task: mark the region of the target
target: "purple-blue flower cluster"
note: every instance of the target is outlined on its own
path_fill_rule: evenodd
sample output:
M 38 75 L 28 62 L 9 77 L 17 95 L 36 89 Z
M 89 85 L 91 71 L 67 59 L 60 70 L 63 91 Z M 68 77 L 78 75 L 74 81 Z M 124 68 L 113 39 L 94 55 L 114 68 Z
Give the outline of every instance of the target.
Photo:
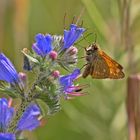
M 19 131 L 28 130 L 30 131 L 36 128 L 40 125 L 40 121 L 38 120 L 38 116 L 41 114 L 40 111 L 39 107 L 37 105 L 33 104 L 31 104 L 26 110 L 23 114 L 21 118 L 18 123 L 16 131 L 18 132 Z M 0 129 L 1 127 L 0 137 L 7 139 L 5 138 L 12 138 L 9 140 L 14 140 L 15 138 L 15 136 L 11 134 L 7 133 L 7 130 L 8 126 L 14 115 L 15 111 L 13 107 L 9 106 L 8 101 L 6 98 L 0 98 Z
M 50 53 L 53 49 L 54 48 L 52 44 L 53 42 L 53 37 L 49 34 L 45 35 L 38 33 L 40 34 L 37 34 L 35 38 L 36 42 L 36 43 L 33 44 L 32 48 L 36 54 L 41 56 L 43 57 Z M 71 23 L 70 28 L 69 30 L 64 30 L 63 43 L 61 47 L 63 51 L 63 49 L 68 49 L 70 47 L 81 37 L 85 30 L 86 29 L 78 27 L 76 24 L 72 24 Z
M 16 110 L 11 106 L 6 98 L 0 98 L 0 140 L 16 140 L 20 135 L 22 131 L 26 130 L 31 131 L 40 126 L 40 122 L 39 118 L 41 115 L 41 108 L 39 104 L 38 99 L 43 101 L 48 109 L 49 114 L 57 113 L 60 109 L 60 103 L 61 95 L 69 99 L 73 96 L 78 96 L 85 95 L 81 93 L 82 89 L 82 86 L 74 83 L 80 76 L 80 69 L 76 68 L 77 60 L 77 56 L 78 50 L 75 45 L 76 41 L 81 37 L 85 31 L 85 29 L 77 26 L 76 24 L 71 24 L 69 30 L 64 30 L 64 34 L 61 36 L 47 34 L 45 35 L 40 33 L 35 36 L 35 42 L 32 46 L 32 51 L 31 52 L 26 48 L 23 49 L 24 59 L 24 66 L 25 70 L 30 71 L 34 71 L 36 75 L 35 80 L 31 86 L 31 88 L 29 88 L 27 80 L 28 79 L 26 74 L 22 72 L 18 73 L 17 72 L 12 63 L 3 53 L 0 53 L 0 91 L 4 92 L 12 98 L 19 98 L 21 101 L 21 106 Z M 68 74 L 63 76 L 59 70 L 62 68 L 68 71 L 73 71 Z

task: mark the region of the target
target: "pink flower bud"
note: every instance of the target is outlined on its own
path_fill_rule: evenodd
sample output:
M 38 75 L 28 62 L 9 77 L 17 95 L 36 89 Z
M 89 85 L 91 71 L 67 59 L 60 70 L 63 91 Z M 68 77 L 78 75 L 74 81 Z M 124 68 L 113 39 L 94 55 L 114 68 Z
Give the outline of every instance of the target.
M 20 80 L 20 81 L 19 85 L 21 89 L 25 89 L 23 88 L 26 87 L 27 81 L 27 75 L 25 73 L 21 72 L 20 71 L 18 75 Z
M 26 81 L 27 79 L 27 75 L 24 73 L 23 72 L 19 72 L 19 74 L 18 74 L 20 79 L 22 80 L 20 81 Z
M 56 51 L 51 51 L 49 55 L 52 60 L 56 60 L 58 55 Z
M 56 71 L 53 71 L 52 75 L 54 76 L 52 77 L 58 78 L 60 75 L 60 73 L 57 69 Z
M 75 47 L 73 46 L 68 49 L 68 53 L 71 55 L 73 55 L 78 53 L 78 49 Z

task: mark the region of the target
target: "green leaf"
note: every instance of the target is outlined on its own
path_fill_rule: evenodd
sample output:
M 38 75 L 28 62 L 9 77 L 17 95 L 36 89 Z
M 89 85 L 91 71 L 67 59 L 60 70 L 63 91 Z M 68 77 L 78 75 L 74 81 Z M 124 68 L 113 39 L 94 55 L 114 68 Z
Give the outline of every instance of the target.
M 13 91 L 10 89 L 6 89 L 0 88 L 0 93 L 6 94 L 7 95 L 13 98 L 17 98 L 18 97 L 17 93 Z
M 43 101 L 39 99 L 38 100 L 37 98 L 36 103 L 39 107 L 41 111 L 41 114 L 44 118 L 46 116 L 48 111 L 46 107 L 46 103 Z
M 41 99 L 48 107 L 48 115 L 51 115 L 57 112 L 61 109 L 60 106 L 59 99 L 58 95 L 51 96 L 45 93 L 43 93 L 39 95 L 38 98 L 39 99 Z M 40 105 L 39 105 L 40 107 L 42 106 Z M 43 109 L 42 107 L 41 109 Z

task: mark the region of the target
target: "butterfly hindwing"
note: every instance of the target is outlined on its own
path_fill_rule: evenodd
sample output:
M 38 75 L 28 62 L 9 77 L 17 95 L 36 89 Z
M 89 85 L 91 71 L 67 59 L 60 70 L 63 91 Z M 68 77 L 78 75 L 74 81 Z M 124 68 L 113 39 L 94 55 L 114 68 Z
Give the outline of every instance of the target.
M 91 66 L 90 64 L 87 64 L 84 71 L 82 75 L 83 77 L 84 78 L 85 78 L 90 74 Z

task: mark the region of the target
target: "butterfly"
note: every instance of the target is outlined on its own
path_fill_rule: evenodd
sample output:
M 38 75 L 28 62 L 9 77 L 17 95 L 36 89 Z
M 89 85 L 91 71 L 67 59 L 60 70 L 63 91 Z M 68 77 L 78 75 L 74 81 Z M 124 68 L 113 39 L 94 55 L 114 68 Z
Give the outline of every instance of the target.
M 90 45 L 89 48 L 85 48 L 86 54 L 86 58 L 87 64 L 85 66 L 84 72 L 82 73 L 82 77 L 85 78 L 89 75 L 91 75 L 92 78 L 97 79 L 103 79 L 107 78 L 114 79 L 120 79 L 125 77 L 125 75 L 123 71 L 123 67 L 117 62 L 110 57 L 103 51 L 100 49 L 96 43 L 94 43 Z

